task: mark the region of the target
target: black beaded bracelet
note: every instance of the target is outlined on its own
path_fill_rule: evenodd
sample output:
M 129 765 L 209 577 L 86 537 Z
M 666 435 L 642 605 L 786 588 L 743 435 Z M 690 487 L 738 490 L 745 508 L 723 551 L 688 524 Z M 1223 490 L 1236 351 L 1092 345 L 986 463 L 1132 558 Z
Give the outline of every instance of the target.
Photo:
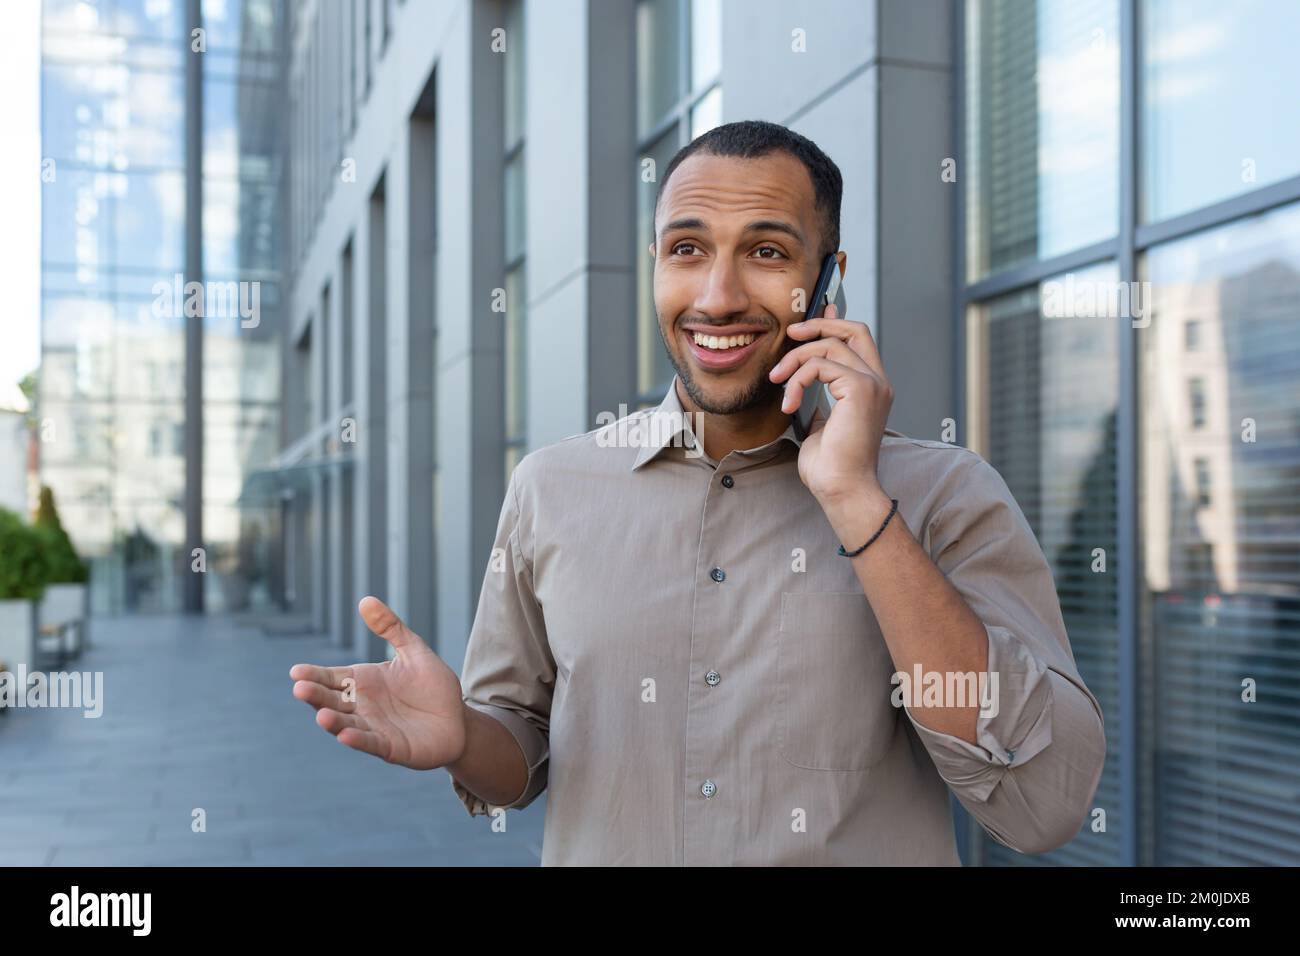
M 877 539 L 884 530 L 896 512 L 898 505 L 898 499 L 891 499 L 891 510 L 879 529 L 864 545 L 854 551 L 850 552 L 846 551 L 841 544 L 838 548 L 838 555 L 849 557 L 854 557 L 861 553 Z

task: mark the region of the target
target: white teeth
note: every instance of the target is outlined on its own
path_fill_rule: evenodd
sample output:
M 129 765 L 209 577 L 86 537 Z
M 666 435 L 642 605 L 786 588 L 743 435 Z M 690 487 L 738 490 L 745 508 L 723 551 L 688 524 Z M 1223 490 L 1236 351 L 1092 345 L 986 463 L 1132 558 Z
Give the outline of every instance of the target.
M 723 350 L 747 345 L 754 341 L 756 335 L 752 333 L 721 337 L 709 335 L 694 331 L 693 336 L 696 344 L 715 350 Z

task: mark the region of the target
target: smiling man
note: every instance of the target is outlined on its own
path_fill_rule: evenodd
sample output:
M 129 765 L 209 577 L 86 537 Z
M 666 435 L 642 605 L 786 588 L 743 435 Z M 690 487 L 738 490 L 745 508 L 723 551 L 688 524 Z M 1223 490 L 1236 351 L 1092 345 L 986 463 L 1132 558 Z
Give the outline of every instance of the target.
M 663 173 L 651 247 L 659 328 L 677 375 L 659 407 L 624 420 L 526 455 L 512 474 L 460 679 L 378 599 L 366 598 L 359 608 L 368 625 L 396 648 L 393 661 L 336 668 L 295 665 L 295 695 L 317 707 L 317 722 L 347 745 L 415 769 L 445 767 L 471 815 L 524 806 L 548 788 L 544 864 L 957 864 L 949 791 L 996 840 L 1025 853 L 1042 853 L 1073 839 L 1088 816 L 1106 752 L 1101 711 L 1074 664 L 1049 565 L 999 473 L 976 454 L 945 443 L 910 438 L 885 427 L 894 394 L 868 327 L 836 316 L 799 321 L 823 259 L 838 252 L 841 176 L 835 164 L 811 141 L 773 123 L 741 122 L 713 129 L 682 149 Z M 792 418 L 805 389 L 822 383 L 835 399 L 804 434 Z M 610 442 L 608 430 L 651 437 L 646 443 Z

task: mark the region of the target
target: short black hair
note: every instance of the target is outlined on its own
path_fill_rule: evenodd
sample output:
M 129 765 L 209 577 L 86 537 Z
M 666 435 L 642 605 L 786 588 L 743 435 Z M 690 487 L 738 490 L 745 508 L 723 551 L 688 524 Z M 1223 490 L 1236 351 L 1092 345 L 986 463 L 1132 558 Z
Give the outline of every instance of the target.
M 836 164 L 811 140 L 781 125 L 761 120 L 745 120 L 718 126 L 700 135 L 678 151 L 669 163 L 660 180 L 655 202 L 656 240 L 658 205 L 672 174 L 681 163 L 695 153 L 752 159 L 782 150 L 799 160 L 807 169 L 813 185 L 816 208 L 821 215 L 822 247 L 818 255 L 819 259 L 838 251 L 842 186 L 842 176 Z

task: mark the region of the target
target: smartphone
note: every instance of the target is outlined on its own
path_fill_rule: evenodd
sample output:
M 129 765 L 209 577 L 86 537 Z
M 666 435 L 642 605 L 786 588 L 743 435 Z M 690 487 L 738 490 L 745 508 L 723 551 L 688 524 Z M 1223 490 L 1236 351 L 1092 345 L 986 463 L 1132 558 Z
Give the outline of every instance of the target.
M 823 316 L 826 306 L 834 302 L 839 291 L 841 275 L 836 255 L 830 254 L 823 261 L 819 276 L 805 314 L 805 319 Z M 819 406 L 826 407 L 824 383 L 816 382 L 805 388 L 800 409 L 792 416 L 801 442 L 808 433 L 816 410 Z M 799 345 L 812 340 L 797 340 Z

